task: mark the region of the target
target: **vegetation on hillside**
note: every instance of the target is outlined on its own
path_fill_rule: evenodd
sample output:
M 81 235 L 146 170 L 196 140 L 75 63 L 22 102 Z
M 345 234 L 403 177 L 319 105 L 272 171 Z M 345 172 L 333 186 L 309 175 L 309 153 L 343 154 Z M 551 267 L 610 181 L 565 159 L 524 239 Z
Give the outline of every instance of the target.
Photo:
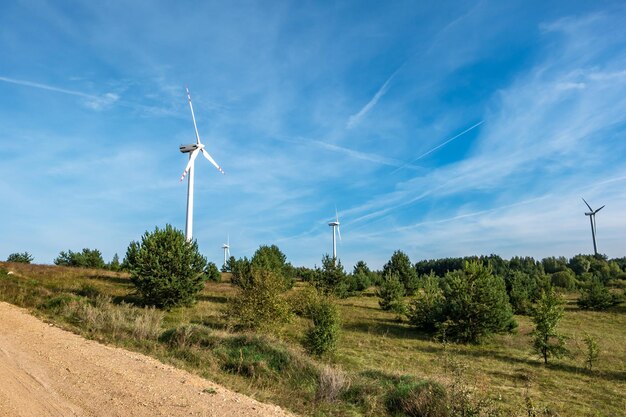
M 182 251 L 180 237 L 171 236 L 163 246 L 131 242 L 121 266 L 130 272 L 0 263 L 0 299 L 18 304 L 85 336 L 144 352 L 267 402 L 274 402 L 303 415 L 436 416 L 620 415 L 626 406 L 621 394 L 626 387 L 626 371 L 622 348 L 626 340 L 626 316 L 622 307 L 626 260 L 579 255 L 571 259 L 515 257 L 507 261 L 497 256 L 442 259 L 412 263 L 407 255 L 398 250 L 385 266 L 387 271 L 371 271 L 362 261 L 348 274 L 338 260 L 325 257 L 320 268 L 293 268 L 276 246 L 263 246 L 250 258 L 230 259 L 220 279 L 216 279 L 216 267 L 198 261 L 191 287 L 199 289 L 195 304 L 148 303 L 170 308 L 166 310 L 144 307 L 146 297 L 133 285 L 140 264 L 156 263 L 158 272 L 173 260 L 171 253 Z M 144 274 L 155 279 L 149 286 L 154 290 L 179 272 L 170 275 Z M 203 259 L 199 252 L 187 259 Z
M 24 263 L 29 264 L 33 261 L 33 257 L 30 253 L 26 252 L 21 252 L 23 253 L 13 253 L 8 256 L 6 260 L 7 262 Z

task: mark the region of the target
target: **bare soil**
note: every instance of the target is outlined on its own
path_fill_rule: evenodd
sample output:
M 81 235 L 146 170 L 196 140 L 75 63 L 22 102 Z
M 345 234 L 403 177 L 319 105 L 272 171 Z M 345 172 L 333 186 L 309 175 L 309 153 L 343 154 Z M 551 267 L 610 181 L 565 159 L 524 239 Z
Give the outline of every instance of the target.
M 261 403 L 249 397 L 233 392 L 200 377 L 164 364 L 147 356 L 94 342 L 46 323 L 32 316 L 25 310 L 0 301 L 0 416 L 176 416 L 293 416 L 277 406 Z

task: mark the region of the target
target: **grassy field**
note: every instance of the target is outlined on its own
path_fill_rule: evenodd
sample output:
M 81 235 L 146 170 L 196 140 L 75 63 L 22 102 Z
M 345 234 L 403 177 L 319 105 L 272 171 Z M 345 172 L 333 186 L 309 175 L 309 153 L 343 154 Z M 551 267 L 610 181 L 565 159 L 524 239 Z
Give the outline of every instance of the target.
M 530 350 L 531 323 L 527 317 L 517 316 L 519 327 L 517 334 L 496 337 L 486 344 L 477 346 L 442 344 L 396 320 L 395 315 L 381 310 L 371 289 L 363 295 L 339 301 L 342 320 L 342 334 L 336 354 L 321 361 L 308 357 L 299 345 L 308 321 L 297 317 L 278 337 L 233 332 L 223 312 L 226 301 L 236 290 L 227 282 L 207 284 L 196 306 L 164 312 L 134 306 L 133 288 L 126 274 L 97 270 L 0 263 L 0 299 L 29 308 L 37 315 L 87 337 L 146 353 L 263 401 L 275 403 L 302 415 L 375 416 L 387 415 L 390 397 L 410 381 L 430 380 L 439 382 L 449 389 L 451 401 L 467 402 L 468 415 L 559 416 L 626 416 L 626 306 L 622 305 L 607 312 L 580 311 L 575 305 L 576 294 L 569 295 L 565 315 L 559 328 L 567 337 L 571 356 L 545 365 Z M 595 337 L 600 347 L 600 356 L 592 372 L 585 369 L 585 334 Z M 299 282 L 293 292 L 299 291 L 305 284 Z

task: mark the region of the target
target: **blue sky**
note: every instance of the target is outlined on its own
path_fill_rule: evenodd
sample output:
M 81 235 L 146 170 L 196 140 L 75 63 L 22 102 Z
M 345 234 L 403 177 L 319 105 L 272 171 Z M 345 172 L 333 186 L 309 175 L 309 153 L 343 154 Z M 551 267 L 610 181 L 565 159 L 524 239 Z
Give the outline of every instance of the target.
M 547 256 L 592 253 L 590 227 L 582 197 L 595 207 L 607 205 L 597 216 L 599 251 L 612 257 L 625 256 L 626 215 L 626 8 L 622 2 L 577 1 L 381 2 L 265 2 L 78 2 L 13 1 L 0 3 L 0 252 L 0 260 L 13 252 L 30 251 L 38 263 L 51 263 L 61 250 L 100 249 L 107 261 L 148 230 L 168 224 L 184 229 L 187 184 L 178 181 L 187 160 L 177 147 L 195 140 L 184 89 L 189 85 L 202 141 L 227 174 L 222 176 L 204 159 L 196 164 L 194 235 L 207 258 L 221 264 L 221 246 L 229 234 L 232 256 L 250 256 L 260 244 L 277 244 L 294 265 L 314 266 L 331 250 L 331 230 L 327 225 L 338 209 L 343 240 L 338 247 L 339 256 L 348 269 L 361 258 L 377 269 L 399 248 L 414 260 L 480 254 Z

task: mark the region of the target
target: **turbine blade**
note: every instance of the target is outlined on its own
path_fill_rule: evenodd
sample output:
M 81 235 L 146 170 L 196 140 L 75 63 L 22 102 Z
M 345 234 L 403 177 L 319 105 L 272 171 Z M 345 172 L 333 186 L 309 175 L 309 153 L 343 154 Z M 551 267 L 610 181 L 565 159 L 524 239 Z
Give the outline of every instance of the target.
M 595 210 L 594 214 L 598 212 L 603 208 L 606 206 L 604 205 L 599 208 L 600 209 Z
M 593 210 L 589 204 L 588 204 L 584 198 L 582 198 L 582 199 L 587 206 L 592 213 L 593 211 Z
M 341 236 L 340 229 L 339 225 L 337 225 L 337 231 L 338 237 L 340 241 L 342 240 Z
M 215 161 L 210 155 L 208 152 L 207 153 L 203 147 L 201 150 L 201 151 L 203 155 L 207 159 L 223 174 L 225 174 L 225 173 L 222 169 Z
M 188 164 L 187 164 L 183 173 L 179 181 L 182 182 L 191 167 L 192 167 L 197 156 L 199 151 L 199 149 L 198 149 L 191 153 L 191 155 Z
M 201 144 L 199 135 L 195 118 L 194 110 L 193 109 L 192 102 L 188 88 L 186 87 L 187 94 L 193 122 L 196 136 L 197 142 L 197 144 Z

